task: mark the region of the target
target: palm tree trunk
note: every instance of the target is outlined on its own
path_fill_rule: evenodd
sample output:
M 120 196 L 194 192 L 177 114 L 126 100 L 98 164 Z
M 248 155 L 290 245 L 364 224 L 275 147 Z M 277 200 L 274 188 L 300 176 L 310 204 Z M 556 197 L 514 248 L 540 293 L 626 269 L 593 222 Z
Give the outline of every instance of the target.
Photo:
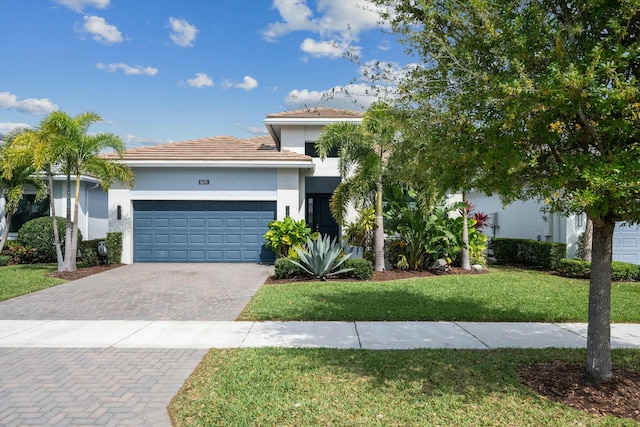
M 56 252 L 57 266 L 58 271 L 64 271 L 64 260 L 61 248 L 57 218 L 56 217 L 55 204 L 53 182 L 53 176 L 50 170 L 47 175 L 48 179 L 48 185 L 49 197 L 50 209 L 53 222 L 54 242 Z
M 78 243 L 78 238 L 79 204 L 80 190 L 81 184 L 80 176 L 78 173 L 76 176 L 76 185 L 75 190 L 74 209 L 73 224 L 71 241 L 69 243 L 71 250 L 71 257 L 69 261 L 68 265 L 70 269 L 68 271 L 77 271 L 76 258 Z
M 610 327 L 612 263 L 612 246 L 615 221 L 609 218 L 593 218 L 593 245 L 589 295 L 587 346 L 587 373 L 597 381 L 606 381 L 612 379 Z
M 71 216 L 71 191 L 70 174 L 68 171 L 67 174 L 66 181 L 67 185 L 67 189 L 66 194 L 67 194 L 66 205 L 66 219 L 65 240 L 64 271 L 70 271 L 71 248 L 72 225 Z
M 2 236 L 0 239 L 0 253 L 1 253 L 8 238 L 9 230 L 11 221 L 13 214 L 7 211 L 5 218 L 5 227 L 3 231 Z
M 383 205 L 382 201 L 383 197 L 383 188 L 381 180 L 377 181 L 376 204 L 376 223 L 377 225 L 375 233 L 375 271 L 385 271 L 384 252 L 384 237 L 383 214 Z
M 462 218 L 463 222 L 462 227 L 462 236 L 463 246 L 461 252 L 461 268 L 465 270 L 471 270 L 469 252 L 469 241 L 468 218 L 468 212 L 467 206 L 462 208 Z M 462 194 L 463 202 L 467 203 L 466 193 L 463 190 Z

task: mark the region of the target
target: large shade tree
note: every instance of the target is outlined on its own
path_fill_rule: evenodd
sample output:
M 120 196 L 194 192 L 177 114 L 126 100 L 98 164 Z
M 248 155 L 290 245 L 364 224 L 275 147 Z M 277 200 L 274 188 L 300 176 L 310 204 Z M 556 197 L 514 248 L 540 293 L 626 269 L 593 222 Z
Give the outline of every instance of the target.
M 77 270 L 76 255 L 78 247 L 78 223 L 81 180 L 83 175 L 96 177 L 105 191 L 116 181 L 131 185 L 134 180 L 132 170 L 126 165 L 101 157 L 101 153 L 106 150 L 114 150 L 121 158 L 125 149 L 124 144 L 118 136 L 110 133 L 89 134 L 88 129 L 92 124 L 102 121 L 100 116 L 92 112 L 85 112 L 73 117 L 62 111 L 54 111 L 44 118 L 37 129 L 30 130 L 15 138 L 12 145 L 12 157 L 17 164 L 29 158 L 36 170 L 43 170 L 49 177 L 49 190 L 53 208 L 54 198 L 52 180 L 53 174 L 63 174 L 66 178 L 66 210 L 65 253 L 61 253 L 58 232 L 54 222 L 54 229 L 59 271 L 73 271 Z M 75 180 L 72 191 L 72 176 Z
M 416 149 L 439 149 L 444 163 L 452 162 L 477 189 L 500 194 L 505 203 L 520 199 L 542 199 L 555 211 L 567 214 L 584 212 L 593 224 L 592 261 L 588 315 L 587 371 L 595 380 L 611 379 L 610 309 L 612 238 L 616 221 L 640 222 L 640 0 L 618 1 L 597 0 L 569 2 L 565 0 L 373 0 L 389 7 L 391 13 L 384 15 L 410 53 L 420 58 L 422 65 L 409 74 L 401 90 L 405 108 L 413 111 L 415 132 L 428 134 L 434 122 L 447 130 L 443 139 L 427 138 Z M 453 129 L 462 121 L 468 136 L 461 147 L 454 144 L 460 138 L 451 136 Z M 447 125 L 446 118 L 458 117 Z
M 350 205 L 360 208 L 368 204 L 375 205 L 376 223 L 374 244 L 375 250 L 375 271 L 384 271 L 383 183 L 383 179 L 389 153 L 396 135 L 396 127 L 388 105 L 383 102 L 376 102 L 366 111 L 360 125 L 349 122 L 338 122 L 325 126 L 319 136 L 315 146 L 322 160 L 334 149 L 338 149 L 341 182 L 335 190 L 330 203 L 330 209 L 336 221 L 344 225 L 348 208 Z

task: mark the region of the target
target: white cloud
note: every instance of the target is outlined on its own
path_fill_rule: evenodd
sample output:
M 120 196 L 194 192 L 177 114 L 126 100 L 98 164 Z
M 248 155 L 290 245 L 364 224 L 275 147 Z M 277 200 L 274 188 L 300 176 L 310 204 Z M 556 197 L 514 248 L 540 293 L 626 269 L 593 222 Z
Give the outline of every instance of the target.
M 251 90 L 255 89 L 258 85 L 258 84 L 257 80 L 248 75 L 246 76 L 245 76 L 242 83 L 235 84 L 234 87 L 246 90 Z
M 53 0 L 56 2 L 78 13 L 82 13 L 85 7 L 94 7 L 100 9 L 104 9 L 109 6 L 111 0 Z
M 91 34 L 95 41 L 106 44 L 110 44 L 119 43 L 123 41 L 122 33 L 118 30 L 116 26 L 107 23 L 103 17 L 84 15 L 84 25 L 77 31 Z
M 343 56 L 345 52 L 345 48 L 341 46 L 335 41 L 316 41 L 310 38 L 307 38 L 301 43 L 300 47 L 302 51 L 309 54 L 314 57 L 325 57 L 338 58 Z
M 4 122 L 5 123 L 0 123 L 0 134 L 7 134 L 12 131 L 19 128 L 28 128 L 32 127 L 28 124 L 24 123 L 20 123 Z
M 149 66 L 145 67 L 139 66 L 130 66 L 125 63 L 111 63 L 107 65 L 99 63 L 95 65 L 98 69 L 102 69 L 106 70 L 111 73 L 121 70 L 127 75 L 138 75 L 153 76 L 157 74 L 159 70 L 155 68 Z
M 196 34 L 200 31 L 193 25 L 189 24 L 186 20 L 170 17 L 169 19 L 170 27 L 172 31 L 170 34 L 170 39 L 177 45 L 183 47 L 193 47 Z
M 314 106 L 319 106 L 335 108 L 357 110 L 367 108 L 380 97 L 367 85 L 363 84 L 352 84 L 345 86 L 338 86 L 325 90 L 319 91 L 304 89 L 290 91 L 285 101 L 286 105 L 293 108 L 298 108 Z
M 198 88 L 209 87 L 214 85 L 214 84 L 211 78 L 209 77 L 204 73 L 196 73 L 196 77 L 187 80 L 187 84 L 192 87 Z
M 167 139 L 157 139 L 145 137 L 141 137 L 133 135 L 126 135 L 123 137 L 121 137 L 127 149 L 139 148 L 141 147 L 157 145 L 161 144 L 165 144 L 174 142 L 173 140 Z
M 48 98 L 39 99 L 31 98 L 18 101 L 17 96 L 7 92 L 0 92 L 0 109 L 14 109 L 21 112 L 32 114 L 46 114 L 58 109 L 57 105 L 52 103 Z
M 269 41 L 274 41 L 279 37 L 297 31 L 307 31 L 317 34 L 321 40 L 317 42 L 307 38 L 302 44 L 301 48 L 316 57 L 326 56 L 331 57 L 336 57 L 336 49 L 326 49 L 325 43 L 335 43 L 342 52 L 353 49 L 359 50 L 359 47 L 352 45 L 359 40 L 360 32 L 377 28 L 380 18 L 377 7 L 368 0 L 353 1 L 337 0 L 318 0 L 316 15 L 309 7 L 306 0 L 274 0 L 272 7 L 280 13 L 282 21 L 269 24 L 262 33 L 263 37 Z
M 259 127 L 251 126 L 245 129 L 252 134 L 261 135 L 268 134 L 268 132 L 266 128 L 264 127 Z

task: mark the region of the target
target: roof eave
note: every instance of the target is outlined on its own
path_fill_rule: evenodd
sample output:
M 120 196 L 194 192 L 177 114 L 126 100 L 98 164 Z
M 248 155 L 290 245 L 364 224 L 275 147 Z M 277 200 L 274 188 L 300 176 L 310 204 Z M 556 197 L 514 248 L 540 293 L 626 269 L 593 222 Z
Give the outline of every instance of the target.
M 120 162 L 130 167 L 205 167 L 228 168 L 281 168 L 304 169 L 313 169 L 315 167 L 312 161 L 299 160 L 289 161 L 284 160 L 272 161 L 257 160 L 255 161 L 247 160 L 243 161 L 227 160 L 129 160 L 123 159 Z

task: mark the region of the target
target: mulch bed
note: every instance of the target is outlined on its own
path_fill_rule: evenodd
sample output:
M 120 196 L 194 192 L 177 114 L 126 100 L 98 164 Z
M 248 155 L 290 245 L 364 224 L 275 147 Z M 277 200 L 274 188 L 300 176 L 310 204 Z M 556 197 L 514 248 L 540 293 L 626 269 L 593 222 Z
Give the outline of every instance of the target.
M 416 278 L 446 275 L 479 274 L 485 274 L 489 272 L 489 270 L 485 269 L 481 271 L 466 270 L 456 267 L 452 267 L 449 271 L 443 272 L 432 270 L 419 271 L 397 270 L 397 269 L 380 272 L 374 271 L 371 281 L 381 282 L 385 281 Z M 311 281 L 315 281 L 318 279 L 315 279 L 304 277 L 299 278 L 275 279 L 274 276 L 270 276 L 265 282 L 265 284 L 278 284 Z M 359 281 L 354 279 L 328 278 L 327 281 Z
M 65 271 L 61 272 L 54 272 L 49 274 L 49 277 L 59 278 L 71 281 L 86 277 L 94 274 L 106 271 L 111 269 L 120 267 L 125 264 L 113 264 L 111 265 L 101 265 L 89 267 L 82 268 L 78 268 L 76 271 L 72 272 Z
M 602 383 L 598 383 L 591 380 L 586 373 L 584 363 L 551 362 L 537 363 L 522 367 L 517 374 L 520 382 L 540 394 L 550 399 L 589 413 L 627 418 L 640 422 L 640 371 L 633 371 L 614 367 L 612 380 Z
M 640 371 L 634 371 L 613 367 L 613 380 L 600 384 L 592 381 L 586 374 L 584 364 L 551 361 L 524 366 L 516 373 L 520 382 L 534 391 L 550 399 L 589 413 L 614 416 L 631 419 L 640 422 Z M 441 275 L 482 274 L 490 272 L 486 269 L 480 272 L 469 271 L 454 267 L 448 272 L 424 271 L 409 271 L 393 270 L 381 272 L 374 272 L 373 281 L 383 281 L 436 276 Z M 74 280 L 124 265 L 103 265 L 79 269 L 74 272 L 53 272 L 50 276 L 70 280 Z M 271 284 L 307 281 L 311 279 L 274 279 L 272 275 L 265 283 Z M 329 279 L 342 281 L 345 279 Z

